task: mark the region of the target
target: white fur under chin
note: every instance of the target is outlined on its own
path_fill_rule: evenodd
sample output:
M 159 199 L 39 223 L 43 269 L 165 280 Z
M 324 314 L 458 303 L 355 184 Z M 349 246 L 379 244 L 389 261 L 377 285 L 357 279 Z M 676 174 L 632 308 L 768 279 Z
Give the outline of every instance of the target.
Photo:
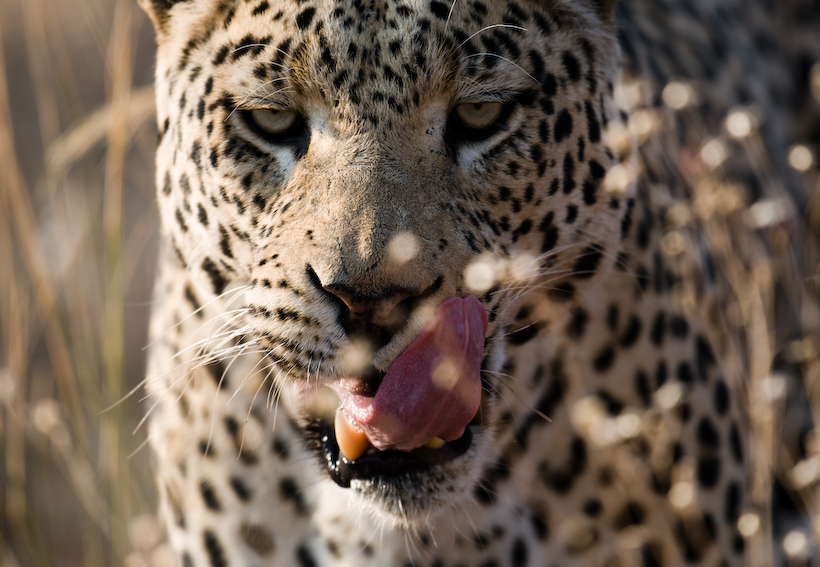
M 388 496 L 384 487 L 369 481 L 353 480 L 350 488 L 342 488 L 331 481 L 319 483 L 315 494 L 317 507 L 313 516 L 314 524 L 325 538 L 371 544 L 381 564 L 392 565 L 408 556 L 421 558 L 430 553 L 422 543 L 425 539 L 433 548 L 453 545 L 457 537 L 471 534 L 472 519 L 481 515 L 481 507 L 471 493 L 478 480 L 477 474 L 469 473 L 469 480 L 460 476 L 458 484 L 447 485 L 446 481 L 427 480 L 415 486 L 400 486 L 401 498 Z M 472 459 L 469 465 L 460 458 L 461 466 L 457 467 L 463 475 L 465 470 L 480 471 L 485 467 L 476 464 L 477 454 L 474 446 L 464 457 Z M 354 563 L 339 563 L 345 567 L 361 567 Z

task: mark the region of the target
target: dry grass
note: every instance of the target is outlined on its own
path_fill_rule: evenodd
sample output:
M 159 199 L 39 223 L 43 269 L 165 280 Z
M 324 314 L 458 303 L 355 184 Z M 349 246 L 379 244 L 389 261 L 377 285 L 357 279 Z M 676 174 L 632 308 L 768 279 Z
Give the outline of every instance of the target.
M 145 18 L 132 0 L 86 0 L 56 5 L 39 1 L 3 0 L 4 19 L 0 33 L 0 357 L 0 565 L 118 565 L 130 550 L 127 519 L 154 508 L 147 477 L 145 452 L 129 461 L 143 436 L 131 434 L 139 411 L 137 399 L 116 404 L 141 378 L 146 315 L 149 308 L 156 217 L 153 209 L 152 170 L 155 133 L 150 82 L 153 37 Z
M 140 414 L 139 395 L 118 403 L 141 380 L 146 318 L 149 306 L 157 221 L 153 209 L 153 156 L 155 137 L 150 79 L 154 37 L 134 0 L 82 0 L 48 4 L 43 0 L 0 0 L 0 175 L 0 531 L 0 565 L 118 565 L 124 563 L 133 545 L 155 545 L 149 524 L 128 521 L 154 509 L 145 450 L 130 460 L 145 434 L 131 434 Z M 816 486 L 820 473 L 820 437 L 815 436 L 814 453 L 795 463 L 778 442 L 785 401 L 771 363 L 777 350 L 787 352 L 804 371 L 807 404 L 815 413 L 820 411 L 820 315 L 817 310 L 820 269 L 817 242 L 806 242 L 805 278 L 791 290 L 803 299 L 802 323 L 815 334 L 787 345 L 775 344 L 772 332 L 776 295 L 771 274 L 794 268 L 765 260 L 749 265 L 736 262 L 730 228 L 748 213 L 720 207 L 727 202 L 718 169 L 692 172 L 692 185 L 703 190 L 692 210 L 675 209 L 683 219 L 701 217 L 737 297 L 734 317 L 756 339 L 748 399 L 753 421 L 753 515 L 742 518 L 749 530 L 757 517 L 763 528 L 749 533 L 754 564 L 765 565 L 775 543 L 768 536 L 771 483 L 776 476 L 798 493 L 814 516 L 814 539 L 820 539 Z M 816 166 L 804 175 L 807 192 L 815 196 L 806 214 L 813 224 L 808 239 L 820 236 L 820 202 Z M 762 166 L 761 177 L 772 177 L 753 135 L 739 143 Z M 783 240 L 778 223 L 771 223 L 770 244 L 777 253 Z M 674 234 L 667 240 L 672 255 L 681 242 Z M 797 554 L 792 559 L 795 565 L 805 564 Z

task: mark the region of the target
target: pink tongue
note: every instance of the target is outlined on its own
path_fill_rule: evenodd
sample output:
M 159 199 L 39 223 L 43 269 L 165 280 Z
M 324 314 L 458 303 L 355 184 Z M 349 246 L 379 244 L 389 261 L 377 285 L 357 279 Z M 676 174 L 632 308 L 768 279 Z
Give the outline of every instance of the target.
M 486 312 L 477 297 L 469 296 L 463 299 L 455 297 L 447 300 L 438 307 L 433 319 L 419 336 L 399 356 L 389 368 L 374 397 L 366 395 L 361 381 L 355 378 L 346 378 L 335 382 L 332 386 L 336 391 L 347 414 L 356 421 L 374 446 L 381 450 L 391 449 L 410 450 L 423 445 L 432 438 L 437 436 L 447 441 L 458 439 L 477 412 L 481 397 L 480 368 L 483 356 L 484 339 L 488 324 Z

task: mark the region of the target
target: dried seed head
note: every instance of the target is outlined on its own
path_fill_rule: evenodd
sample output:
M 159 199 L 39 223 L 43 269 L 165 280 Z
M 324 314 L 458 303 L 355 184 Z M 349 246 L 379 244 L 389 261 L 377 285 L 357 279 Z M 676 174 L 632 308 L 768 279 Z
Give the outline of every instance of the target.
M 687 481 L 679 481 L 672 486 L 669 492 L 669 499 L 673 506 L 680 509 L 688 507 L 695 502 L 696 492 L 694 484 Z
M 723 141 L 716 138 L 709 141 L 703 145 L 700 152 L 700 156 L 702 160 L 709 168 L 714 169 L 722 165 L 728 156 L 728 152 Z
M 787 534 L 783 541 L 783 549 L 790 558 L 797 558 L 806 556 L 808 549 L 808 539 L 805 533 L 797 530 L 793 530 Z
M 466 286 L 472 291 L 478 293 L 486 292 L 492 287 L 497 278 L 498 267 L 496 262 L 487 256 L 483 256 L 468 265 L 464 274 Z
M 400 232 L 392 237 L 387 249 L 390 259 L 399 264 L 404 264 L 416 257 L 419 251 L 419 245 L 418 238 L 409 232 Z
M 746 109 L 735 109 L 728 114 L 725 123 L 725 127 L 730 136 L 738 140 L 743 139 L 751 135 L 757 127 L 757 122 L 754 116 Z
M 760 528 L 760 518 L 755 512 L 747 512 L 740 516 L 737 523 L 738 530 L 742 536 L 748 538 L 757 533 Z
M 691 85 L 677 81 L 673 81 L 666 85 L 663 91 L 662 96 L 663 100 L 666 105 L 674 110 L 681 110 L 692 104 L 695 99 L 695 92 Z
M 814 157 L 810 149 L 803 145 L 795 145 L 790 149 L 788 157 L 789 164 L 795 169 L 801 172 L 808 172 L 814 164 Z

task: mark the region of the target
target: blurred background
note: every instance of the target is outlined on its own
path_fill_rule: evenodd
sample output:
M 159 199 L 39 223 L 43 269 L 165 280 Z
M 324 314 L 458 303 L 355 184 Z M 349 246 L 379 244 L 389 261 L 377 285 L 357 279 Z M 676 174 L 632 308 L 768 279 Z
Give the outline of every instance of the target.
M 155 508 L 144 428 L 136 429 L 144 409 L 141 390 L 127 396 L 142 380 L 158 225 L 153 198 L 154 153 L 156 145 L 152 84 L 155 46 L 152 26 L 134 0 L 0 0 L 0 566 L 140 565 L 142 556 L 131 551 L 154 548 L 158 535 L 151 519 Z

